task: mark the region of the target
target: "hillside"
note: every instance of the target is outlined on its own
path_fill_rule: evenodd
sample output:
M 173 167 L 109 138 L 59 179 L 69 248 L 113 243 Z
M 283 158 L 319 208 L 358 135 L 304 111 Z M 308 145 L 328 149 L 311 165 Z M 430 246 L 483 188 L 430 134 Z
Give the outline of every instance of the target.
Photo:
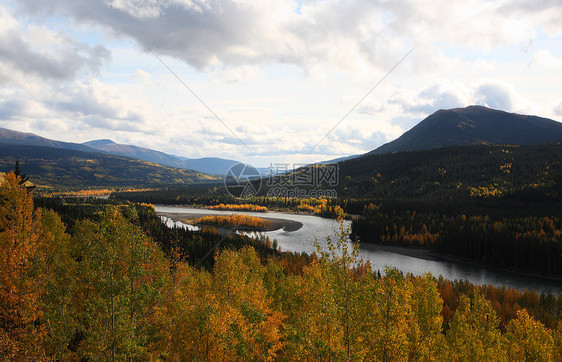
M 172 155 L 159 151 L 132 145 L 119 144 L 109 139 L 105 139 L 89 141 L 82 144 L 58 141 L 42 137 L 35 134 L 21 132 L 0 128 L 0 145 L 17 145 L 38 146 L 65 149 L 96 153 L 106 153 L 118 156 L 133 158 L 165 166 L 197 171 L 202 173 L 216 175 L 225 175 L 228 169 L 239 162 L 234 160 L 210 157 L 195 159 Z M 268 169 L 259 169 L 263 173 L 267 173 Z
M 132 145 L 119 144 L 109 139 L 104 139 L 100 140 L 94 140 L 83 143 L 83 145 L 90 147 L 97 150 L 106 152 L 114 155 L 134 158 L 167 166 L 182 168 L 186 168 L 184 162 L 176 157 L 162 152 Z
M 49 139 L 34 134 L 15 131 L 3 128 L 0 128 L 0 144 L 39 146 L 56 148 L 76 150 L 87 152 L 99 152 L 99 151 L 82 144 L 63 142 Z
M 530 203 L 543 201 L 552 204 L 562 200 L 562 192 L 560 182 L 562 178 L 562 142 L 552 144 L 523 146 L 463 146 L 412 152 L 403 152 L 381 155 L 367 155 L 340 163 L 340 181 L 337 188 L 339 197 L 413 200 L 417 199 L 430 200 L 448 200 L 503 199 L 508 198 L 525 200 Z
M 222 175 L 226 174 L 229 168 L 238 163 L 238 161 L 219 158 L 208 157 L 199 159 L 194 159 L 171 155 L 166 153 L 132 145 L 119 144 L 107 139 L 84 142 L 83 145 L 115 155 L 135 158 L 150 162 L 152 162 L 167 166 L 193 170 L 207 174 Z
M 6 172 L 13 170 L 16 160 L 20 161 L 21 170 L 36 184 L 44 186 L 77 186 L 81 187 L 98 186 L 112 187 L 121 186 L 145 186 L 162 187 L 170 185 L 183 185 L 216 180 L 217 178 L 194 171 L 174 168 L 144 161 L 100 153 L 85 152 L 60 148 L 34 146 L 0 144 L 0 172 Z
M 381 154 L 405 151 L 421 150 L 445 147 L 468 145 L 496 144 L 503 145 L 527 145 L 553 142 L 562 140 L 562 123 L 549 119 L 540 117 L 510 113 L 479 106 L 468 106 L 470 107 L 436 111 L 397 139 L 378 148 L 367 154 Z

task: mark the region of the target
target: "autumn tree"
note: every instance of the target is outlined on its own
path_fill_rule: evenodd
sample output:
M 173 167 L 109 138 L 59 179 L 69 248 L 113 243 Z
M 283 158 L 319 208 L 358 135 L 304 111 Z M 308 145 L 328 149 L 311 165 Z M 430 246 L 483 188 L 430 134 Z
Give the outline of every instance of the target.
M 35 282 L 40 284 L 42 292 L 41 301 L 41 306 L 43 313 L 42 322 L 47 330 L 44 342 L 45 351 L 47 355 L 59 360 L 66 360 L 71 354 L 69 347 L 77 327 L 72 305 L 73 301 L 73 292 L 77 287 L 75 274 L 78 263 L 71 253 L 71 237 L 66 232 L 65 227 L 57 213 L 50 211 L 42 211 L 42 220 L 43 228 L 40 236 L 43 241 L 41 245 L 41 260 L 38 277 Z
M 20 183 L 21 179 L 12 172 L 6 175 L 4 181 L 0 186 L 0 354 L 9 359 L 39 359 L 42 354 L 40 343 L 45 330 L 37 323 L 41 316 L 39 287 L 35 282 L 40 243 L 41 212 L 34 212 L 32 194 Z
M 459 306 L 453 317 L 446 337 L 449 349 L 449 358 L 457 360 L 461 359 L 472 360 L 501 360 L 505 354 L 504 345 L 504 340 L 499 329 L 499 320 L 489 301 L 477 292 L 472 299 L 464 295 L 460 297 Z
M 508 342 L 508 347 L 507 349 L 509 358 L 513 360 L 521 360 L 548 361 L 555 360 L 555 343 L 551 331 L 547 329 L 539 322 L 535 320 L 529 315 L 524 308 L 517 313 L 517 318 L 512 320 L 508 325 L 506 335 Z
M 442 329 L 443 319 L 441 315 L 442 306 L 443 302 L 438 291 L 437 284 L 432 275 L 428 273 L 420 277 L 412 277 L 411 281 L 412 309 L 414 320 L 409 334 L 410 348 L 409 359 L 414 360 L 422 359 L 427 360 L 438 358 L 444 343 Z
M 77 224 L 71 252 L 73 257 L 78 261 L 74 275 L 76 286 L 73 297 L 73 305 L 77 328 L 75 332 L 76 357 L 97 359 L 101 357 L 108 359 L 142 357 L 146 352 L 145 347 L 151 332 L 145 318 L 160 297 L 169 277 L 168 264 L 159 248 L 136 227 L 125 220 L 118 208 L 110 208 L 101 214 L 99 222 L 85 220 Z

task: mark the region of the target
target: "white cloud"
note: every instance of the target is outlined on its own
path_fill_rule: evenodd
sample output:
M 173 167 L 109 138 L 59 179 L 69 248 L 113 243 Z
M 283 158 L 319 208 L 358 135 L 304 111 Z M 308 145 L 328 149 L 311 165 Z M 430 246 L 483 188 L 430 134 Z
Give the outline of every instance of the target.
M 549 70 L 558 70 L 562 69 L 562 58 L 555 57 L 552 53 L 547 50 L 541 49 L 535 53 L 529 63 L 529 66 L 535 68 L 539 68 L 542 70 L 548 69 Z
M 487 81 L 477 86 L 474 92 L 474 102 L 475 104 L 510 112 L 520 112 L 528 109 L 530 107 L 527 103 L 518 93 L 513 87 L 503 82 L 497 81 Z
M 109 51 L 102 46 L 91 46 L 74 40 L 64 34 L 54 32 L 47 28 L 34 25 L 25 26 L 16 19 L 12 15 L 5 7 L 0 6 L 0 59 L 4 66 L 3 68 L 4 77 L 9 78 L 14 77 L 9 73 L 17 72 L 34 75 L 45 78 L 58 79 L 70 79 L 82 71 L 97 72 L 109 58 Z
M 562 99 L 558 104 L 554 106 L 554 108 L 553 113 L 558 116 L 562 116 Z
M 351 0 L 304 0 L 298 14 L 294 0 L 112 0 L 77 1 L 73 0 L 8 0 L 7 6 L 0 6 L 0 122 L 5 126 L 66 140 L 84 141 L 94 138 L 111 138 L 119 142 L 132 143 L 189 157 L 224 156 L 248 161 L 260 167 L 284 158 L 306 162 L 368 151 L 396 137 L 437 109 L 480 104 L 509 111 L 528 112 L 549 117 L 562 114 L 559 90 L 562 53 L 557 47 L 562 39 L 560 1 L 545 1 L 536 7 L 533 2 L 472 0 L 435 2 Z M 313 147 L 370 88 L 415 44 L 415 51 L 312 152 Z M 248 150 L 148 52 L 156 52 L 248 146 Z

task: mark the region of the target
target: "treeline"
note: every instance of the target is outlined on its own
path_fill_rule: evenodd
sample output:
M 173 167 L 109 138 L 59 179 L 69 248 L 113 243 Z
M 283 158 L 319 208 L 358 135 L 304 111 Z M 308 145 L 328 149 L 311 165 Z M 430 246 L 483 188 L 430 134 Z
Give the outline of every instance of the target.
M 511 320 L 517 318 L 517 313 L 524 309 L 534 318 L 538 320 L 550 329 L 556 329 L 562 319 L 562 295 L 554 296 L 556 295 L 543 293 L 539 295 L 532 290 L 528 290 L 522 291 L 510 288 L 502 287 L 495 287 L 491 285 L 475 285 L 465 280 L 448 281 L 441 276 L 437 280 L 437 286 L 441 297 L 443 301 L 443 307 L 441 313 L 443 320 L 444 329 L 447 330 L 456 310 L 459 306 L 459 302 L 462 296 L 468 296 L 472 298 L 479 294 L 485 297 L 490 303 L 498 317 L 499 321 L 499 327 L 504 333 Z
M 452 216 L 439 213 L 425 213 L 413 211 L 402 211 L 396 210 L 388 212 L 381 211 L 377 206 L 371 204 L 365 207 L 364 217 L 353 221 L 352 226 L 352 233 L 364 242 L 368 242 L 407 246 L 426 247 L 450 255 L 485 264 L 557 276 L 562 276 L 562 219 L 554 217 L 535 217 L 531 216 L 511 218 L 506 217 L 470 216 L 459 214 Z
M 406 360 L 452 359 L 474 360 L 521 359 L 558 360 L 562 358 L 562 326 L 548 328 L 531 316 L 527 309 L 521 309 L 501 328 L 501 320 L 482 290 L 450 297 L 454 311 L 443 328 L 443 303 L 438 282 L 429 275 L 418 277 L 404 276 L 394 269 L 381 278 L 357 258 L 358 249 L 347 249 L 347 235 L 343 233 L 324 251 L 307 261 L 293 254 L 298 268 L 292 273 L 283 267 L 281 255 L 273 253 L 264 259 L 251 247 L 227 248 L 215 253 L 213 269 L 192 268 L 176 251 L 177 239 L 171 238 L 166 254 L 154 240 L 160 237 L 166 239 L 181 230 L 170 230 L 171 234 L 150 235 L 152 220 L 162 225 L 149 206 L 133 207 L 110 205 L 94 215 L 74 222 L 72 235 L 66 232 L 64 224 L 55 212 L 34 207 L 30 192 L 10 173 L 0 188 L 0 355 L 7 360 L 98 360 L 102 359 L 245 360 L 259 359 L 300 360 Z

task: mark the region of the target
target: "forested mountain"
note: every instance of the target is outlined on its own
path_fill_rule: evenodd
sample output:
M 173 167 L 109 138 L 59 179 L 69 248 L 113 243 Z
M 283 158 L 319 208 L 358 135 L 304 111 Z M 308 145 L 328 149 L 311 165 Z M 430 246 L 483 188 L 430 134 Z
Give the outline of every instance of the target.
M 523 115 L 496 110 L 480 106 L 468 106 L 470 107 L 445 110 L 440 110 L 427 117 L 414 127 L 395 140 L 384 145 L 370 152 L 369 154 L 382 154 L 403 151 L 421 150 L 464 145 L 472 145 L 493 144 L 526 145 L 552 142 L 562 140 L 562 123 L 549 119 L 535 116 Z
M 13 169 L 16 161 L 20 161 L 20 166 L 22 170 L 35 184 L 47 186 L 78 186 L 82 187 L 97 186 L 113 187 L 118 186 L 158 186 L 191 184 L 199 182 L 216 180 L 217 178 L 194 171 L 169 167 L 145 161 L 95 152 L 85 152 L 69 149 L 24 145 L 18 145 L 0 144 L 0 171 L 7 172 Z
M 172 155 L 166 153 L 132 145 L 119 144 L 107 139 L 86 142 L 83 144 L 95 149 L 119 156 L 123 156 L 135 158 L 168 166 L 186 169 L 189 169 L 208 174 L 225 175 L 229 168 L 238 163 L 238 161 L 226 159 L 209 157 L 197 159 L 193 159 Z
M 89 141 L 82 144 L 65 142 L 53 140 L 30 133 L 21 132 L 0 128 L 0 145 L 22 145 L 37 146 L 84 151 L 82 152 L 104 153 L 131 158 L 167 166 L 189 170 L 193 170 L 202 173 L 216 175 L 224 175 L 234 165 L 239 163 L 239 161 L 212 157 L 207 157 L 195 159 L 172 155 L 159 151 L 132 145 L 119 144 L 109 139 L 105 139 Z M 260 169 L 263 175 L 267 173 L 268 169 Z
M 3 128 L 0 128 L 0 144 L 20 145 L 39 146 L 66 149 L 77 150 L 87 152 L 99 152 L 99 151 L 82 144 L 64 142 L 48 139 L 34 134 L 15 131 Z
M 381 155 L 367 155 L 340 163 L 338 193 L 339 197 L 413 200 L 418 199 L 435 201 L 452 199 L 458 201 L 481 199 L 521 198 L 526 202 L 547 201 L 551 203 L 561 199 L 560 184 L 562 177 L 562 144 L 560 142 L 546 145 L 516 146 L 465 146 Z
M 353 233 L 363 241 L 386 244 L 429 248 L 441 253 L 483 264 L 561 277 L 562 273 L 562 210 L 560 206 L 562 202 L 562 143 L 545 145 L 513 146 L 465 146 L 379 155 L 370 155 L 341 163 L 338 197 L 348 200 L 344 208 L 355 213 L 362 212 L 363 217 L 353 222 Z
M 103 151 L 114 155 L 134 158 L 167 166 L 182 168 L 186 168 L 184 162 L 177 157 L 158 151 L 132 145 L 119 144 L 109 139 L 102 139 L 100 140 L 95 140 L 82 143 L 84 145 L 99 151 Z

